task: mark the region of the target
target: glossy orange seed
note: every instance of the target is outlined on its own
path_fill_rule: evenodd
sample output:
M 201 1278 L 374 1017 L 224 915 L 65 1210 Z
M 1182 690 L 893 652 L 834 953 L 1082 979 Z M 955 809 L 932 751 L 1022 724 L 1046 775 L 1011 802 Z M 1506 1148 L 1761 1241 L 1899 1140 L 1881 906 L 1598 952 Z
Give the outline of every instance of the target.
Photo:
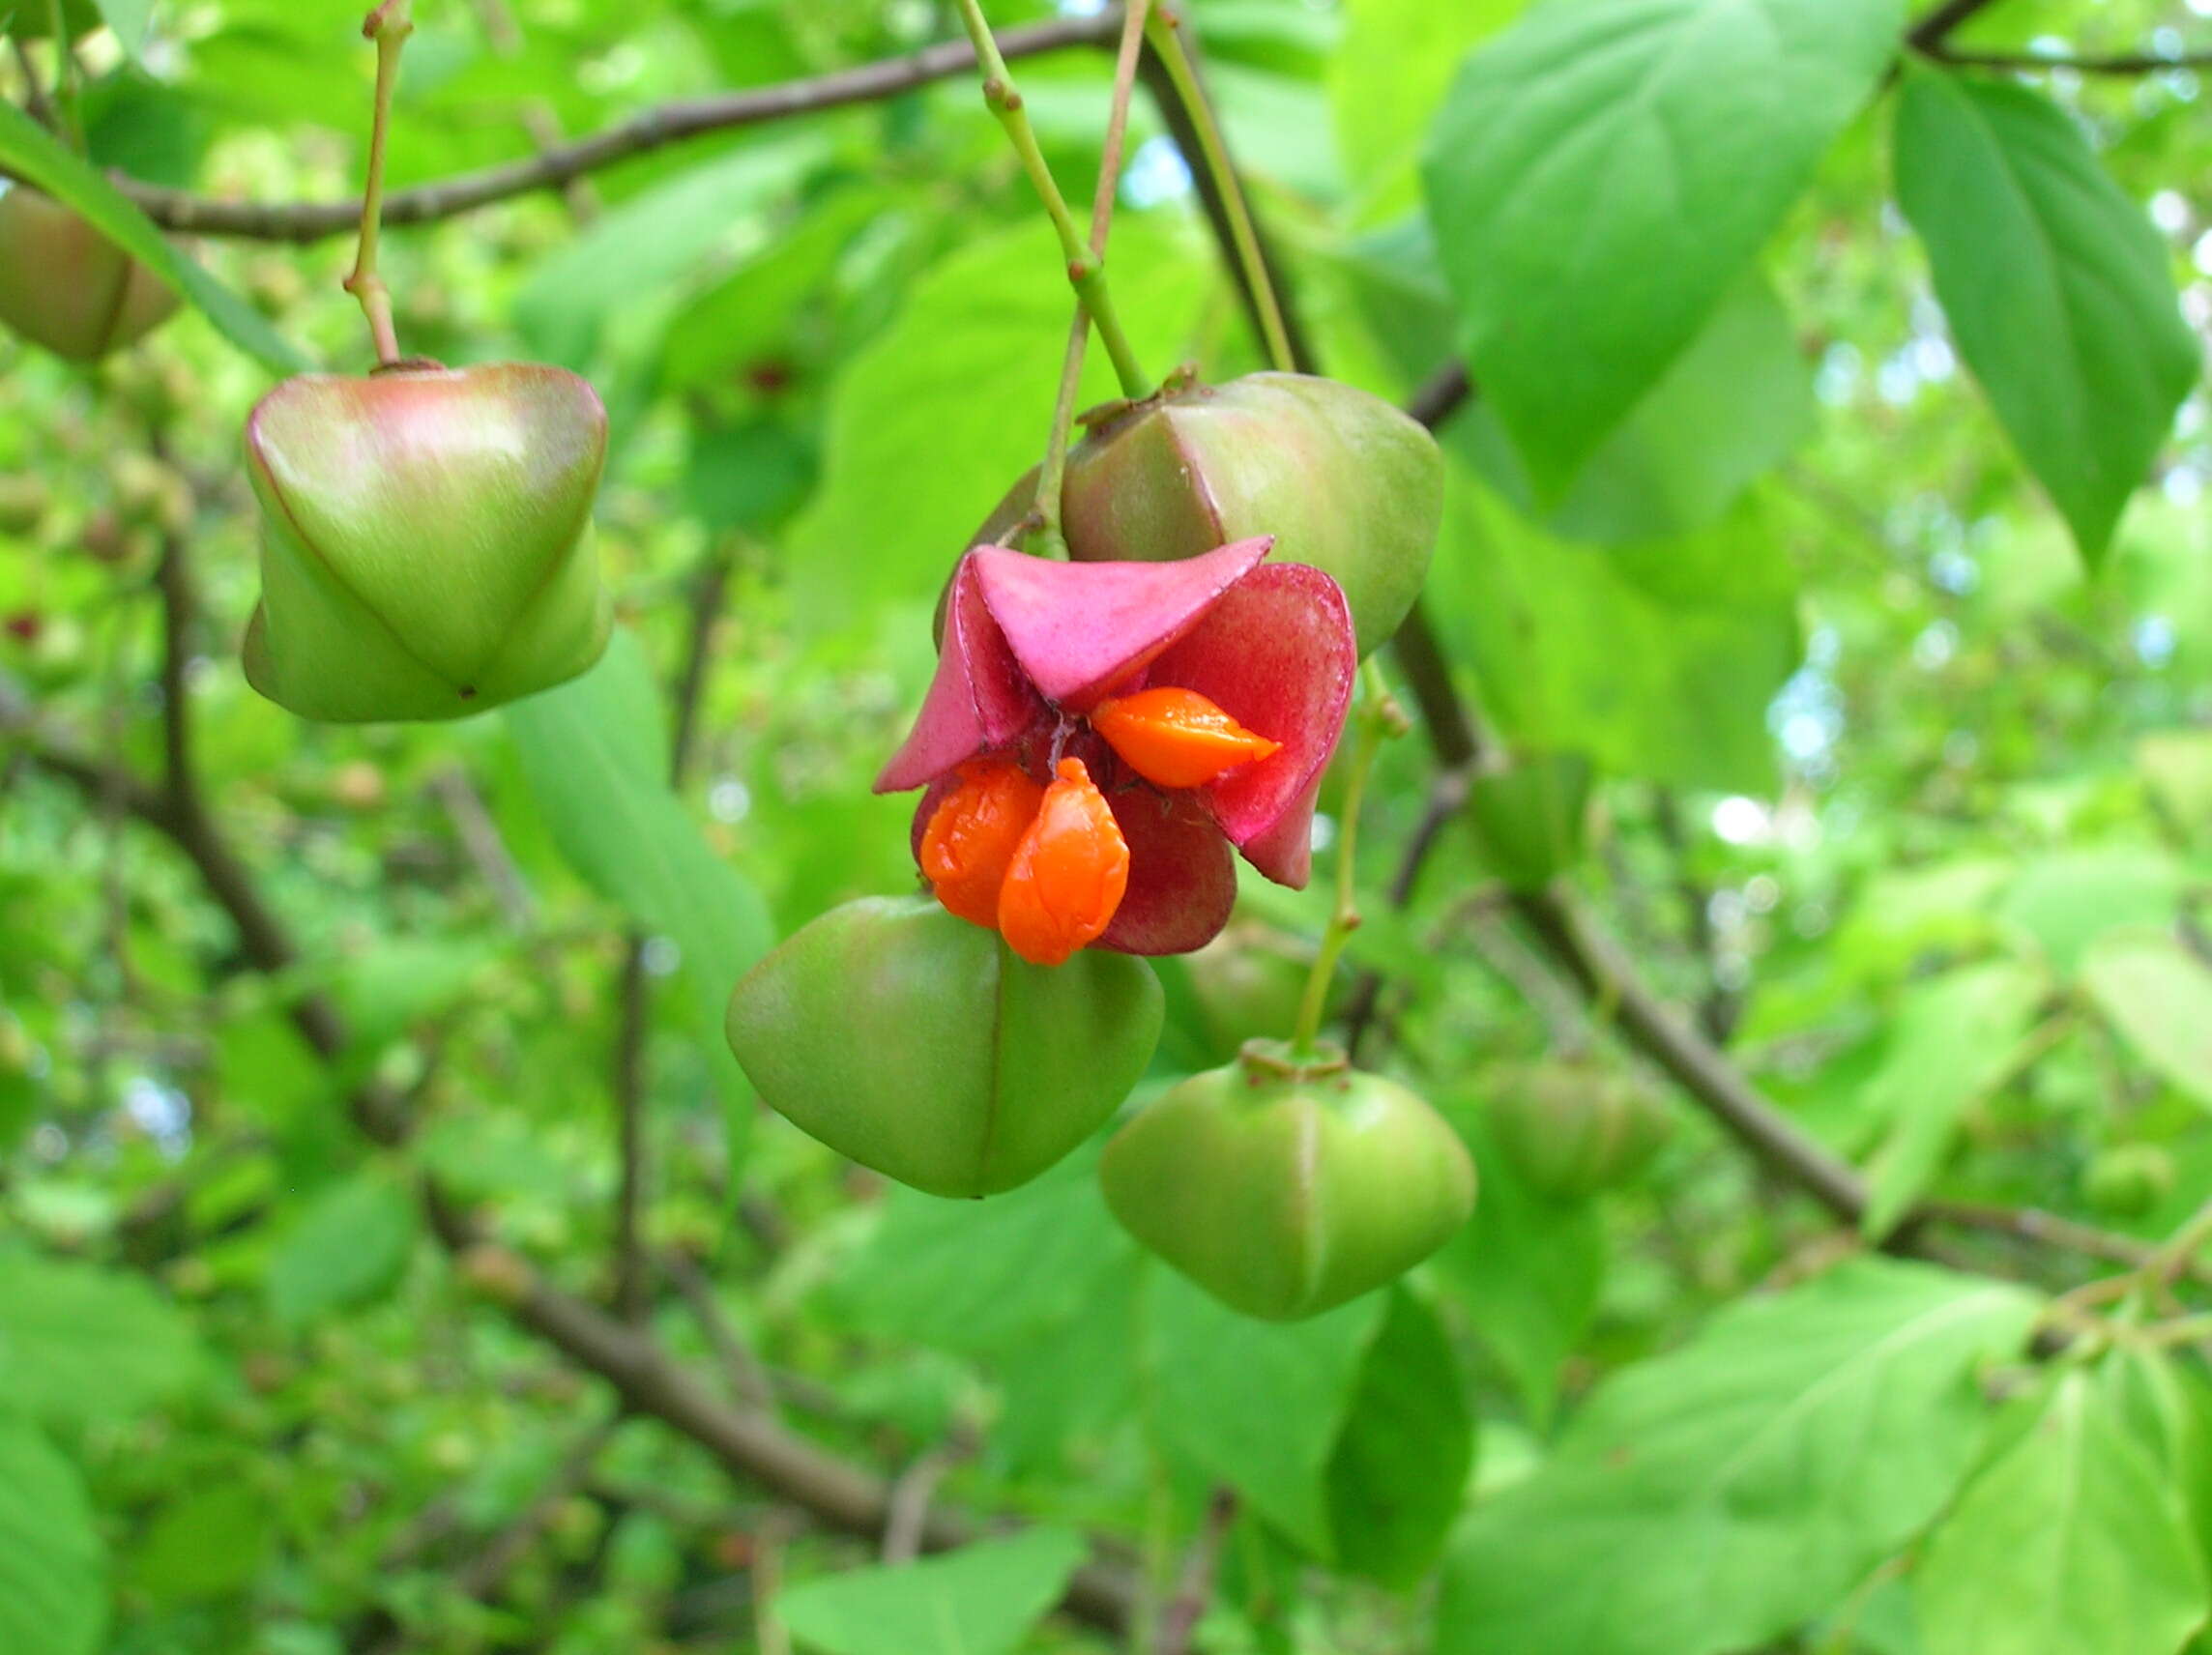
M 1055 779 L 1044 791 L 1042 805 L 1015 851 L 999 896 L 998 928 L 1015 952 L 1035 965 L 1058 965 L 1107 931 L 1126 889 L 1129 864 L 1128 847 L 1107 803 L 1079 759 L 1065 758 L 1059 763 Z
M 945 795 L 926 825 L 919 848 L 920 866 L 942 904 L 954 915 L 985 928 L 996 928 L 1001 888 L 1017 847 L 1034 820 L 1045 796 L 1045 788 L 1015 764 L 1003 759 L 977 759 L 960 766 L 955 786 Z
M 1100 702 L 1090 714 L 1091 724 L 1123 761 L 1147 780 L 1165 788 L 1192 788 L 1219 778 L 1231 770 L 1272 755 L 1282 744 L 1248 730 L 1208 698 L 1187 689 L 1164 686 Z

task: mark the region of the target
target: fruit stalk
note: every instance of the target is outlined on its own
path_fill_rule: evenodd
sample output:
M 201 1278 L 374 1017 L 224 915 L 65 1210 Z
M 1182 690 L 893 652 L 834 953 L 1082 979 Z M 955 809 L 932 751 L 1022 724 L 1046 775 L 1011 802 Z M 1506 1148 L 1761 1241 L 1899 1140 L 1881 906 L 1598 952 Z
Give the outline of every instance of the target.
M 1007 134 L 1059 236 L 1071 285 L 1108 353 L 1125 394 L 1136 399 L 1151 390 L 1115 311 L 1106 279 L 1104 260 L 1092 252 L 1050 171 L 1028 118 L 1023 101 L 977 0 L 961 0 L 962 15 L 984 73 L 984 100 Z
M 1181 16 L 1164 7 L 1154 13 L 1147 27 L 1148 38 L 1197 137 L 1201 153 L 1198 160 L 1212 180 L 1228 222 L 1234 250 L 1253 299 L 1266 354 L 1272 366 L 1284 372 L 1299 369 L 1267 263 L 1260 248 L 1255 224 L 1210 102 L 1198 82 L 1196 69 L 1181 40 Z
M 410 13 L 411 0 L 386 0 L 365 17 L 362 33 L 377 46 L 377 67 L 368 164 L 356 263 L 342 286 L 360 302 L 371 333 L 379 365 L 389 367 L 400 362 L 390 294 L 377 270 L 378 242 L 384 188 L 386 136 L 401 49 L 413 27 Z
M 1090 326 L 1089 310 L 1079 302 L 1069 332 L 1045 455 L 1040 467 L 1037 496 L 1037 549 L 1047 556 L 1064 560 L 1069 554 L 1062 528 L 1062 491 L 1074 415 Z M 1124 15 L 1111 106 L 1092 204 L 1089 248 L 1092 258 L 1104 261 L 1125 134 L 1127 116 L 1150 0 L 1131 0 Z
M 1336 965 L 1351 935 L 1361 923 L 1355 889 L 1357 829 L 1367 784 L 1382 739 L 1404 734 L 1411 726 L 1408 717 L 1388 688 L 1372 658 L 1361 666 L 1364 691 L 1357 714 L 1358 732 L 1340 813 L 1341 838 L 1338 851 L 1336 903 L 1307 979 L 1290 1044 L 1294 1059 L 1306 1060 L 1316 1056 L 1316 1042 Z

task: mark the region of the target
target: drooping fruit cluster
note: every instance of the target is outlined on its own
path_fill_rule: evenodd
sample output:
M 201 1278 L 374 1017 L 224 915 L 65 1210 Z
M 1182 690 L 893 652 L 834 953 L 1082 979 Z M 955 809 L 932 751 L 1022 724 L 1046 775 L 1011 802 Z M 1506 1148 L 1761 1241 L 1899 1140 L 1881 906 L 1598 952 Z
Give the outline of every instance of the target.
M 140 338 L 177 310 L 179 299 L 163 281 L 69 208 L 28 186 L 0 186 L 0 322 L 31 342 L 73 363 L 91 363 Z
M 1221 934 L 1237 899 L 1237 856 L 1281 886 L 1307 883 L 1316 795 L 1345 725 L 1360 655 L 1392 632 L 1420 586 L 1441 512 L 1441 463 L 1427 432 L 1365 392 L 1297 375 L 1261 374 L 1216 389 L 1188 384 L 1101 412 L 1069 458 L 1061 504 L 1067 561 L 1010 548 L 1033 522 L 1037 474 L 1020 483 L 955 566 L 939 609 L 939 665 L 910 734 L 877 779 L 878 792 L 920 791 L 911 841 L 929 897 L 850 903 L 802 929 L 739 984 L 727 1019 L 732 1049 L 767 1102 L 826 1144 L 888 1176 L 940 1194 L 983 1196 L 1033 1177 L 1104 1122 L 1146 1066 L 1160 1029 L 1163 995 L 1144 956 L 1196 951 Z M 1459 1139 L 1421 1098 L 1390 1081 L 1352 1070 L 1342 1053 L 1249 1039 L 1235 1063 L 1184 1079 L 1129 1120 L 1108 1146 L 1101 1172 L 1110 1207 L 1136 1238 L 1235 1309 L 1277 1321 L 1316 1315 L 1384 1283 L 1434 1251 L 1469 1215 L 1474 1168 Z
M 263 511 L 262 595 L 245 640 L 246 676 L 258 691 L 305 717 L 340 722 L 457 718 L 551 686 L 587 670 L 605 649 L 612 614 L 592 549 L 591 512 L 607 442 L 605 412 L 588 382 L 558 367 L 507 363 L 452 370 L 428 363 L 404 363 L 365 378 L 305 374 L 277 385 L 251 412 L 245 438 L 249 479 Z

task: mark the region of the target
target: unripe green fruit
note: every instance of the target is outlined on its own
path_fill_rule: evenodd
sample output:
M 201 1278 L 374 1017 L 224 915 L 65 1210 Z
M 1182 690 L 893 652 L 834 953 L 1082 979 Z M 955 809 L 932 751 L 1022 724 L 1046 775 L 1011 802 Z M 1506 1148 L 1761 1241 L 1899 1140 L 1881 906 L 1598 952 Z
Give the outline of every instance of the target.
M 4 32 L 18 40 L 39 40 L 47 38 L 52 33 L 52 15 L 50 0 L 10 0 L 4 9 L 9 14 Z M 96 0 L 62 0 L 61 11 L 64 25 L 73 41 L 102 26 L 103 19 Z
M 35 535 L 44 523 L 51 504 L 50 493 L 43 479 L 29 473 L 0 476 L 0 534 L 28 537 Z
M 1295 938 L 1250 921 L 1233 921 L 1215 940 L 1182 959 L 1201 1025 L 1195 1031 L 1213 1062 L 1235 1060 L 1245 1041 L 1268 1031 L 1288 1030 L 1296 1023 L 1314 951 Z
M 591 512 L 607 441 L 605 413 L 589 383 L 558 367 L 505 363 L 457 370 L 412 363 L 364 378 L 308 374 L 282 382 L 255 406 L 245 433 L 249 479 L 263 511 L 262 595 L 244 643 L 247 678 L 264 695 L 305 717 L 341 722 L 460 717 L 557 684 L 587 670 L 603 653 L 613 620 L 592 547 Z
M 1429 432 L 1384 400 L 1350 386 L 1312 376 L 1264 371 L 1216 386 L 1173 383 L 1154 398 L 1109 407 L 1069 454 L 1062 495 L 1063 534 L 1076 561 L 1173 561 L 1260 535 L 1274 537 L 1273 560 L 1318 566 L 1339 581 L 1353 619 L 1362 657 L 1392 635 L 1421 589 L 1441 524 L 1443 471 L 1441 453 Z M 1023 479 L 977 538 L 998 543 L 1034 500 L 1034 477 Z
M 2173 1192 L 2177 1174 L 2171 1156 L 2163 1147 L 2147 1144 L 2124 1144 L 2101 1150 L 2090 1163 L 2083 1177 L 2083 1193 L 2091 1207 L 2102 1214 L 2121 1218 L 2138 1218 L 2149 1212 Z
M 1516 1172 L 1537 1192 L 1561 1201 L 1581 1200 L 1632 1179 L 1652 1159 L 1673 1128 L 1663 1104 L 1636 1079 L 1588 1060 L 1564 1060 L 1534 1062 L 1507 1070 L 1493 1094 L 1489 1115 L 1494 1136 Z
M 1506 770 L 1478 776 L 1472 785 L 1468 804 L 1490 866 L 1515 890 L 1538 890 L 1580 860 L 1586 846 L 1592 771 L 1587 758 L 1575 752 L 1524 757 Z
M 1392 1081 L 1349 1069 L 1341 1051 L 1298 1063 L 1280 1042 L 1255 1040 L 1236 1063 L 1192 1076 L 1163 1093 L 1109 1141 L 1099 1170 L 1105 1197 L 1118 1221 L 1138 1240 L 1230 1307 L 1262 1320 L 1292 1321 L 1312 1317 L 1383 1285 L 1437 1250 L 1468 1219 L 1475 1195 L 1475 1168 L 1456 1134 L 1422 1098 Z
M 180 302 L 168 286 L 72 210 L 29 187 L 17 185 L 0 193 L 0 323 L 65 360 L 87 363 L 139 338 L 174 312 Z
M 1160 1033 L 1161 987 L 1149 965 L 1134 956 L 1085 949 L 1058 968 L 1033 966 L 1011 952 L 996 933 L 960 919 L 925 896 L 850 902 L 815 919 L 760 962 L 735 989 L 727 1018 L 728 1041 L 749 1079 L 771 1106 L 830 1147 L 898 1181 L 942 1196 L 979 1197 L 1014 1188 L 1043 1173 L 1104 1123 L 1143 1074 Z

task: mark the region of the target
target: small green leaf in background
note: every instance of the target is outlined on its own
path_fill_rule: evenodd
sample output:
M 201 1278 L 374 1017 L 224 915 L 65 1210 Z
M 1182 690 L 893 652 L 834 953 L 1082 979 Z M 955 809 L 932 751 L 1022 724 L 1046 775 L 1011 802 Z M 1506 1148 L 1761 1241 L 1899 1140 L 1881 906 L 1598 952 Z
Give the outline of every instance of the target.
M 1154 1438 L 1172 1457 L 1203 1476 L 1237 1488 L 1253 1509 L 1310 1553 L 1326 1558 L 1332 1554 L 1329 1466 L 1360 1384 L 1366 1354 L 1382 1322 L 1387 1299 L 1375 1292 L 1308 1321 L 1286 1324 L 1260 1323 L 1228 1309 L 1165 1266 L 1152 1268 L 1147 1290 L 1149 1385 Z
M 1682 539 L 1604 550 L 1560 540 L 1522 517 L 1455 464 L 1447 474 L 1446 517 L 1430 581 L 1431 608 L 1456 655 L 1474 662 L 1485 705 L 1513 745 L 1585 751 L 1605 773 L 1753 794 L 1770 793 L 1776 785 L 1776 753 L 1764 709 L 1801 660 L 1796 576 L 1784 543 L 1750 505 L 1708 531 Z
M 1586 0 L 1537 7 L 1468 59 L 1430 135 L 1423 175 L 1444 270 L 1460 301 L 1469 362 L 1522 456 L 1540 499 L 1552 503 L 1695 337 L 1803 188 L 1829 143 L 1872 95 L 1895 53 L 1903 0 Z
M 419 1206 L 412 1195 L 385 1171 L 371 1168 L 328 1187 L 303 1207 L 277 1243 L 269 1263 L 265 1288 L 271 1312 L 287 1326 L 298 1327 L 331 1312 L 364 1306 L 389 1293 L 402 1275 L 419 1230 Z
M 2048 490 L 2092 567 L 2101 560 L 2129 496 L 2142 480 L 2198 370 L 2199 353 L 2194 334 L 2181 317 L 2164 245 L 2139 209 L 2117 189 L 2068 115 L 2034 91 L 2012 82 L 1961 77 L 1919 66 L 1908 68 L 1896 114 L 1896 172 L 1899 202 L 1928 249 L 1936 291 L 1961 350 L 2024 461 Z
M 1973 1481 L 1928 1543 L 1913 1581 L 1925 1655 L 2172 1655 L 2207 1616 L 2208 1589 L 2204 1566 L 2174 1487 L 2163 1479 L 2091 1374 L 2075 1368 L 2056 1379 L 2032 1423 Z
M 943 1199 L 899 1186 L 889 1191 L 870 1238 L 848 1263 L 828 1292 L 846 1324 L 860 1331 L 972 1355 L 993 1354 L 1039 1340 L 1042 1330 L 1070 1318 L 1088 1304 L 1107 1273 L 1127 1268 L 1136 1246 L 1114 1222 L 1096 1187 L 1097 1146 L 1083 1147 L 1030 1183 L 984 1202 Z
M 1444 1328 L 1429 1306 L 1401 1284 L 1390 1289 L 1388 1312 L 1362 1366 L 1349 1419 L 1331 1456 L 1327 1472 L 1330 1526 L 1340 1566 L 1401 1589 L 1415 1585 L 1434 1564 L 1459 1509 L 1474 1456 L 1475 1431 L 1460 1363 Z
M 134 58 L 139 54 L 156 0 L 98 0 L 102 17 L 127 54 Z M 41 0 L 24 0 L 28 4 L 38 4 Z
M 2061 974 L 2076 974 L 2090 945 L 2104 933 L 2118 928 L 2168 923 L 2178 910 L 2187 885 L 2184 871 L 2170 854 L 2148 845 L 2102 847 L 2059 852 L 2026 862 L 1995 909 L 1999 919 L 2034 942 Z
M 2136 766 L 2160 811 L 2172 830 L 2203 847 L 2212 842 L 2207 836 L 2212 834 L 2212 730 L 2185 729 L 2145 734 L 2136 744 Z
M 1620 545 L 1688 535 L 1719 521 L 1753 480 L 1782 460 L 1812 432 L 1816 412 L 1810 374 L 1789 315 L 1763 276 L 1755 271 L 1740 278 L 1693 339 L 1616 429 L 1598 448 L 1552 510 L 1546 511 L 1496 412 L 1486 399 L 1477 399 L 1446 427 L 1443 440 L 1521 509 L 1567 539 Z
M 1622 1370 L 1594 1393 L 1553 1455 L 1533 1475 L 1476 1508 L 1447 1556 L 1435 1655 L 1715 1655 L 1763 1644 L 1829 1609 L 1942 1508 L 1977 1455 L 1983 1408 L 1973 1375 L 1983 1360 L 2018 1349 L 2035 1315 L 2035 1300 L 2013 1287 L 1915 1265 L 1864 1259 L 1776 1297 L 1737 1302 L 1685 1349 Z
M 2212 971 L 2167 930 L 2135 929 L 2110 933 L 2087 951 L 2081 966 L 2082 984 L 2102 1014 L 2145 1062 L 2200 1104 L 2212 1109 Z
M 618 627 L 600 663 L 580 678 L 502 711 L 539 814 L 564 857 L 585 882 L 647 927 L 675 941 L 693 998 L 701 1039 L 724 1098 L 733 1159 L 740 1156 L 750 1119 L 749 1092 L 720 1034 L 724 1006 L 737 980 L 767 949 L 774 935 L 767 908 L 755 887 L 710 848 L 669 782 L 669 751 L 656 686 L 643 650 L 628 629 Z
M 2048 986 L 2040 970 L 2002 960 L 1961 969 L 1910 986 L 1896 1008 L 1883 1063 L 1868 1087 L 1860 1107 L 1869 1118 L 1889 1122 L 1886 1134 L 1868 1164 L 1869 1202 L 1860 1226 L 1867 1236 L 1881 1237 L 1926 1191 L 1948 1156 L 1965 1113 L 2007 1075 Z
M 1475 1333 L 1512 1380 L 1529 1423 L 1540 1432 L 1548 1429 L 1557 1397 L 1560 1364 L 1582 1340 L 1596 1307 L 1606 1261 L 1603 1224 L 1595 1204 L 1552 1202 L 1528 1190 L 1508 1158 L 1499 1151 L 1470 1104 L 1461 1101 L 1448 1112 L 1477 1161 L 1480 1193 L 1473 1218 L 1438 1255 L 1437 1266 L 1463 1306 Z
M 775 1612 L 803 1648 L 825 1655 L 1013 1655 L 1030 1630 L 1059 1598 L 1087 1552 L 1080 1536 L 1062 1530 L 1037 1527 L 1009 1540 L 978 1541 L 946 1554 L 908 1564 L 862 1568 L 796 1584 L 775 1600 Z
M 1338 144 L 1346 173 L 1369 198 L 1412 197 L 1413 169 L 1423 133 L 1467 49 L 1510 23 L 1523 10 L 1527 0 L 1457 0 L 1442 6 L 1432 0 L 1345 0 L 1345 33 L 1329 64 L 1328 86 Z
M 106 1565 L 91 1504 L 77 1472 L 26 1419 L 0 1411 L 0 1649 L 11 1655 L 90 1655 L 100 1646 L 108 1608 Z
M 0 1408 L 62 1423 L 126 1418 L 184 1389 L 201 1374 L 200 1348 L 186 1317 L 141 1278 L 86 1263 L 44 1259 L 16 1249 L 0 1249 Z
M 165 1602 L 191 1602 L 223 1596 L 247 1585 L 260 1571 L 275 1537 L 276 1511 L 266 1493 L 234 1469 L 221 1480 L 187 1487 L 163 1506 L 130 1555 L 130 1584 Z
M 289 1327 L 302 1327 L 314 1319 L 381 1299 L 397 1284 L 419 1231 L 415 1198 L 385 1173 L 371 1169 L 327 1187 L 302 1208 L 270 1256 L 266 1285 L 271 1313 Z
M 896 320 L 848 362 L 830 396 L 823 486 L 792 527 L 788 561 L 803 616 L 821 629 L 842 628 L 889 598 L 931 602 L 970 537 L 1021 475 L 1039 460 L 1072 305 L 1061 254 L 1047 225 L 1037 223 L 970 242 L 917 279 Z M 1208 283 L 1182 251 L 1179 226 L 1126 214 L 1116 222 L 1112 261 L 1116 304 L 1146 370 L 1163 377 L 1179 361 Z M 1085 369 L 1079 407 L 1118 392 L 1103 352 L 1093 351 Z
M 87 163 L 14 105 L 0 100 L 0 166 L 72 208 L 207 315 L 223 336 L 277 375 L 305 371 L 311 365 L 306 357 L 274 331 L 264 319 L 194 261 L 178 251 L 143 213 Z

